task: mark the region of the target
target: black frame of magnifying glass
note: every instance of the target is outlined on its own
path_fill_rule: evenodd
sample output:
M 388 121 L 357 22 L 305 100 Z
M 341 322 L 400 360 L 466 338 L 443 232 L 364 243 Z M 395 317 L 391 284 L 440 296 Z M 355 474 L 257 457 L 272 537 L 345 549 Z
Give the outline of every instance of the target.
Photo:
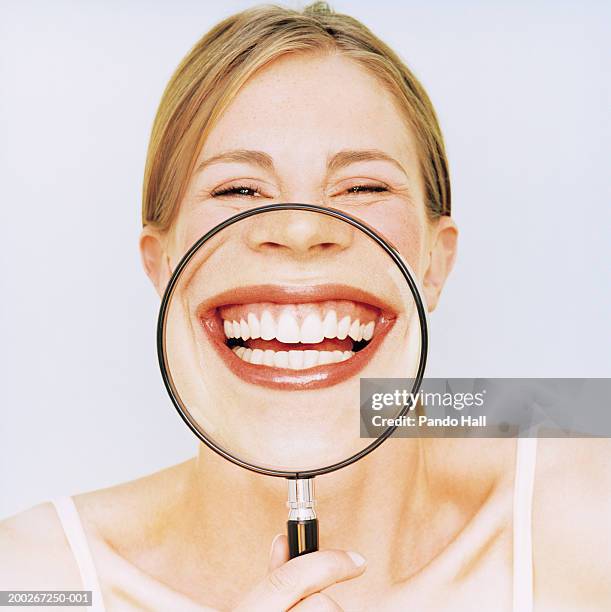
M 370 453 L 392 434 L 398 426 L 390 426 L 368 446 L 346 459 L 324 467 L 312 470 L 297 471 L 277 470 L 256 465 L 243 460 L 231 454 L 203 432 L 189 414 L 174 385 L 167 363 L 164 329 L 170 301 L 177 283 L 182 272 L 202 245 L 224 229 L 244 219 L 266 212 L 288 210 L 306 211 L 320 213 L 346 222 L 363 232 L 383 248 L 398 267 L 409 286 L 416 303 L 420 324 L 421 336 L 420 359 L 410 398 L 416 397 L 422 383 L 428 352 L 428 337 L 427 314 L 417 285 L 408 267 L 396 249 L 364 223 L 338 210 L 311 204 L 281 203 L 253 208 L 237 214 L 220 223 L 196 241 L 183 257 L 172 274 L 162 298 L 157 325 L 157 350 L 160 369 L 165 386 L 174 406 L 183 420 L 195 435 L 212 450 L 233 463 L 254 472 L 265 475 L 292 479 L 309 478 L 329 473 L 350 465 Z M 397 417 L 405 415 L 411 407 L 411 402 L 407 402 L 403 407 Z

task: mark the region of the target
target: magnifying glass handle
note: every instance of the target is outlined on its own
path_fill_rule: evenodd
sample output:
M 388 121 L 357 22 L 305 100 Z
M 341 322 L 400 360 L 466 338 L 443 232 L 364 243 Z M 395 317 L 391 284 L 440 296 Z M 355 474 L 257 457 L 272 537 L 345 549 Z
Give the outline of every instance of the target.
M 318 547 L 318 521 L 314 508 L 314 482 L 312 478 L 288 479 L 288 499 L 289 515 L 287 523 L 287 528 L 290 558 L 317 551 Z
M 314 552 L 318 550 L 318 518 L 314 518 L 307 520 L 291 520 L 287 521 L 287 528 L 290 558 L 294 558 L 304 554 Z

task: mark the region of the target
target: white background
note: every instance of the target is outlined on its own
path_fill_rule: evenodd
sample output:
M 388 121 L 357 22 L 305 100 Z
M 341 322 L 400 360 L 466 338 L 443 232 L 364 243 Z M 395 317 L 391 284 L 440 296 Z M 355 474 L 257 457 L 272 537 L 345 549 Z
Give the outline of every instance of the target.
M 219 19 L 254 2 L 3 2 L 0 29 L 0 174 L 2 285 L 0 328 L 0 517 L 55 496 L 111 485 L 185 459 L 195 451 L 196 443 L 170 406 L 158 374 L 154 342 L 157 298 L 141 270 L 137 248 L 142 174 L 149 131 L 163 89 L 175 66 L 195 41 Z M 438 111 L 447 142 L 452 173 L 454 215 L 461 230 L 459 259 L 438 311 L 433 316 L 429 375 L 611 377 L 609 314 L 611 310 L 609 160 L 609 4 L 604 2 L 389 2 L 336 1 L 333 6 L 362 20 L 399 52 L 425 84 Z

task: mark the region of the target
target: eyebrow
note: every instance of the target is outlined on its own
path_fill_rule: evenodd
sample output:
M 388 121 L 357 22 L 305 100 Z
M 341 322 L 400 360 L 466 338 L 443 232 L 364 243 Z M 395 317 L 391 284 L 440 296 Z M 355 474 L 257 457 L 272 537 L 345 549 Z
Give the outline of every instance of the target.
M 380 150 L 374 149 L 365 149 L 363 150 L 344 150 L 337 153 L 330 158 L 327 165 L 328 173 L 331 174 L 351 164 L 366 161 L 383 161 L 391 163 L 406 175 L 408 175 L 401 163 L 391 156 Z
M 228 163 L 250 163 L 261 167 L 266 170 L 273 171 L 274 167 L 273 161 L 270 155 L 261 151 L 240 149 L 224 152 L 206 159 L 199 164 L 196 171 L 199 172 L 211 165 L 225 162 Z
M 369 161 L 383 161 L 391 163 L 407 176 L 407 172 L 400 162 L 383 151 L 376 149 L 361 149 L 359 150 L 343 150 L 336 153 L 327 160 L 327 173 L 331 174 L 354 163 Z M 267 171 L 274 172 L 273 158 L 265 152 L 255 150 L 237 149 L 224 152 L 203 160 L 197 167 L 196 171 L 200 172 L 208 166 L 220 163 L 248 163 L 256 165 Z

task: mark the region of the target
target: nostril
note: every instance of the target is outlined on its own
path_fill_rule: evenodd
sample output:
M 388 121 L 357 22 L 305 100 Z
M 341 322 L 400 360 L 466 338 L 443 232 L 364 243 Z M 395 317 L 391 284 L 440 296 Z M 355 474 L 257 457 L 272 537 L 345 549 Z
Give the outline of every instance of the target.
M 337 242 L 322 242 L 311 244 L 284 244 L 272 241 L 260 242 L 257 248 L 260 250 L 271 251 L 277 251 L 282 250 L 313 254 L 320 253 L 329 253 L 343 248 Z
M 320 242 L 309 247 L 310 254 L 321 254 L 321 253 L 330 255 L 336 252 L 343 250 L 342 246 L 336 242 Z
M 273 249 L 286 248 L 285 245 L 270 241 L 266 241 L 268 242 L 262 242 L 259 246 L 260 249 Z

